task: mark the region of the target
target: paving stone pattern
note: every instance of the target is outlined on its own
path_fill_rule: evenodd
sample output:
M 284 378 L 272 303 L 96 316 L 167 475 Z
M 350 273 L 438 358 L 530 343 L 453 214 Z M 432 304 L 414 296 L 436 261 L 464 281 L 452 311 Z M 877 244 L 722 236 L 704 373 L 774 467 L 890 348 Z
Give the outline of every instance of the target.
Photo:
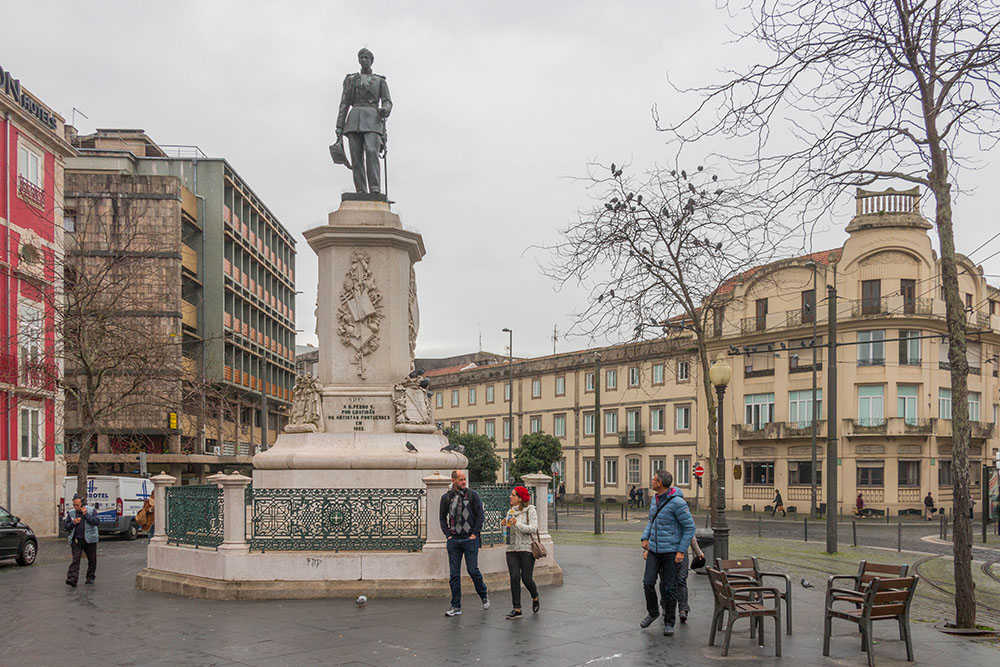
M 372 600 L 362 609 L 349 600 L 221 602 L 188 599 L 135 590 L 133 577 L 144 564 L 145 542 L 103 541 L 100 548 L 97 585 L 71 589 L 63 583 L 69 552 L 64 542 L 45 540 L 43 557 L 31 568 L 0 564 L 0 607 L 3 611 L 3 640 L 0 644 L 0 666 L 75 664 L 102 665 L 518 665 L 698 665 L 722 662 L 768 664 L 866 665 L 857 635 L 847 623 L 836 624 L 831 659 L 821 657 L 822 591 L 795 588 L 795 635 L 783 637 L 784 658 L 774 659 L 770 631 L 765 649 L 758 649 L 748 635 L 748 621 L 738 624 L 729 658 L 721 659 L 721 648 L 707 646 L 712 600 L 705 577 L 690 576 L 692 619 L 671 638 L 663 637 L 659 622 L 643 632 L 637 625 L 644 613 L 640 582 L 642 562 L 637 548 L 561 544 L 556 551 L 565 572 L 565 586 L 541 589 L 542 613 L 511 622 L 502 618 L 510 606 L 508 590 L 492 590 L 493 609 L 484 613 L 471 593 L 463 616 L 451 619 L 443 615 L 448 600 Z M 997 666 L 1000 654 L 994 646 L 946 637 L 923 623 L 914 626 L 915 655 L 920 665 Z M 880 666 L 904 664 L 905 653 L 892 624 L 876 624 L 876 657 Z

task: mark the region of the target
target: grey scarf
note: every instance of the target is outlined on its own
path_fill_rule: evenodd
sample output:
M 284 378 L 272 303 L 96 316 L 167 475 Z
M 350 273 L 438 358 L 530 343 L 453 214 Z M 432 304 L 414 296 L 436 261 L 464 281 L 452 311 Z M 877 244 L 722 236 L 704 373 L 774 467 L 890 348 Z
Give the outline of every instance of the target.
M 453 534 L 470 534 L 472 530 L 472 526 L 470 522 L 470 515 L 467 489 L 459 491 L 453 488 L 451 491 L 451 498 L 449 502 L 448 519 L 448 524 L 450 529 Z

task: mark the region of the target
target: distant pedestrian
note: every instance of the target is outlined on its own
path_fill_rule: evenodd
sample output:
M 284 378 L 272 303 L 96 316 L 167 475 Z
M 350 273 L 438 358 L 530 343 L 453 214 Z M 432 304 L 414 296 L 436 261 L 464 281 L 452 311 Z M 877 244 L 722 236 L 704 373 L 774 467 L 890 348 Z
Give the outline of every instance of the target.
M 859 492 L 856 501 L 854 511 L 856 517 L 861 517 L 865 507 L 865 503 L 863 495 L 861 492 Z
M 974 498 L 970 495 L 968 500 L 969 512 L 969 517 L 970 521 L 974 519 L 974 514 L 975 502 Z
M 565 498 L 566 492 L 565 483 L 560 483 L 558 489 L 558 498 L 561 502 L 565 502 Z
M 484 511 L 482 502 L 477 492 L 467 487 L 467 479 L 465 471 L 455 470 L 451 472 L 452 484 L 448 492 L 443 495 L 439 509 L 439 516 L 441 528 L 447 539 L 447 550 L 449 558 L 451 601 L 451 607 L 445 612 L 447 616 L 456 616 L 462 614 L 461 601 L 461 563 L 464 555 L 467 571 L 473 582 L 476 592 L 480 596 L 484 610 L 488 610 L 490 606 L 487 589 L 478 565 L 478 560 L 481 532 L 484 521 Z
M 636 492 L 637 494 L 637 498 L 638 508 L 641 509 L 645 507 L 645 497 L 646 491 L 642 488 L 638 488 Z
M 935 512 L 935 506 L 933 498 L 931 492 L 929 491 L 924 499 L 924 513 L 927 521 L 931 521 L 932 516 Z
M 631 508 L 635 508 L 636 506 L 637 493 L 636 486 L 633 485 L 629 491 L 629 497 L 628 506 Z
M 532 612 L 537 613 L 540 607 L 538 590 L 533 578 L 535 559 L 532 550 L 532 543 L 536 538 L 539 528 L 537 512 L 535 506 L 529 503 L 531 493 L 524 486 L 516 486 L 510 496 L 511 511 L 506 519 L 509 530 L 510 540 L 506 554 L 506 560 L 510 577 L 512 604 L 512 611 L 506 615 L 507 620 L 522 617 L 521 596 L 521 582 L 527 588 L 532 600 Z
M 783 500 L 779 491 L 776 490 L 776 495 L 773 501 L 772 518 L 776 513 L 776 512 L 781 510 L 783 517 L 787 516 L 783 503 Z
M 677 595 L 679 619 L 681 623 L 686 623 L 690 612 L 690 607 L 688 601 L 688 594 L 687 579 L 689 572 L 689 562 L 687 556 L 680 566 L 677 577 L 678 591 Z M 695 553 L 695 560 L 691 565 L 696 569 L 700 566 L 704 566 L 705 555 L 698 543 L 697 536 L 690 541 L 690 549 Z
M 673 636 L 677 596 L 677 580 L 679 572 L 686 560 L 690 542 L 695 533 L 695 523 L 679 489 L 672 488 L 673 476 L 667 470 L 657 470 L 653 476 L 650 484 L 655 495 L 650 504 L 648 523 L 642 534 L 643 557 L 645 561 L 643 587 L 648 615 L 640 622 L 640 627 L 647 628 L 659 615 L 656 584 L 659 577 L 660 599 L 664 616 L 664 636 Z
M 85 584 L 93 584 L 95 580 L 97 561 L 97 545 L 99 538 L 99 520 L 96 514 L 90 511 L 79 496 L 75 495 L 72 501 L 74 509 L 68 512 L 63 522 L 63 528 L 69 532 L 69 543 L 71 548 L 72 560 L 67 572 L 66 584 L 73 587 L 77 587 L 82 554 L 86 554 L 88 562 Z
M 155 528 L 154 524 L 155 518 L 155 500 L 153 495 L 145 499 L 143 506 L 137 514 L 135 519 L 142 529 L 148 533 L 148 538 L 153 539 Z

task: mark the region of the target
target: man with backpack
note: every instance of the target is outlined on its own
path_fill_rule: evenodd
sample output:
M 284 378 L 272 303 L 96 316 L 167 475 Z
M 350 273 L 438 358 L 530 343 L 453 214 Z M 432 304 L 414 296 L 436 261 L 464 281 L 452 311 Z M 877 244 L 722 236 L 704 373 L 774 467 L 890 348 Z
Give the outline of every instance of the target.
M 646 629 L 659 615 L 656 584 L 658 578 L 664 618 L 664 636 L 673 636 L 677 598 L 677 578 L 683 564 L 696 527 L 688 506 L 680 490 L 672 487 L 673 476 L 666 470 L 658 470 L 653 475 L 651 485 L 654 495 L 650 502 L 649 521 L 641 537 L 645 564 L 643 583 L 647 613 L 639 626 Z

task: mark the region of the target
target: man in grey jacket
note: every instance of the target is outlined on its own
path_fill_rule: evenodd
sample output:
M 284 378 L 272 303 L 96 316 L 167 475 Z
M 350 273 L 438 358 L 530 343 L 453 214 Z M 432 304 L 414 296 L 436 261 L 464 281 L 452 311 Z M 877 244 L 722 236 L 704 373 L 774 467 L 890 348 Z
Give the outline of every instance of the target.
M 659 616 L 656 582 L 659 577 L 660 596 L 664 615 L 664 635 L 673 636 L 677 596 L 677 580 L 678 572 L 685 558 L 696 527 L 687 504 L 680 490 L 672 487 L 673 477 L 668 471 L 660 470 L 652 476 L 651 485 L 654 495 L 650 505 L 648 523 L 641 537 L 645 564 L 643 586 L 648 614 L 639 625 L 645 629 Z
M 86 584 L 93 584 L 96 576 L 97 545 L 99 538 L 99 520 L 96 514 L 90 511 L 77 494 L 73 499 L 73 509 L 68 512 L 63 522 L 63 528 L 69 532 L 69 541 L 71 548 L 72 560 L 67 573 L 66 585 L 77 587 L 82 554 L 86 554 L 88 561 L 86 577 Z

